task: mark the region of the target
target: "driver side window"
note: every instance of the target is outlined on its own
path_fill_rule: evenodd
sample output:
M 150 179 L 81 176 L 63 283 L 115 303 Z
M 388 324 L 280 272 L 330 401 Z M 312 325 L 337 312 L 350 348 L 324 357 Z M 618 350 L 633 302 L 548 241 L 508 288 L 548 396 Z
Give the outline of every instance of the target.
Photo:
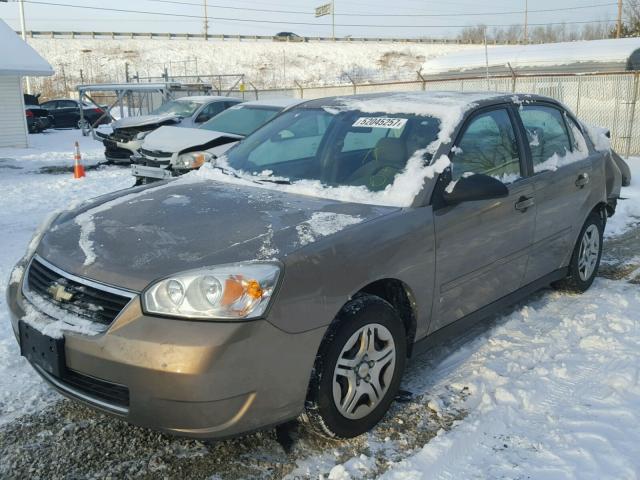
M 456 181 L 466 174 L 483 174 L 491 176 L 505 183 L 512 183 L 521 177 L 520 159 L 516 137 L 511 120 L 508 113 L 505 109 L 499 109 L 480 114 L 471 120 L 460 140 L 452 150 L 453 155 L 452 164 L 452 179 Z

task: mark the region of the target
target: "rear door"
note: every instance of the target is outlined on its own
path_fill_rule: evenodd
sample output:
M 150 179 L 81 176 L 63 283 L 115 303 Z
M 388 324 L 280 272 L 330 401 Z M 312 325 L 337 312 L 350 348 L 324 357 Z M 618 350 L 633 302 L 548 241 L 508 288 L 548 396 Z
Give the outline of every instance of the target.
M 528 141 L 526 147 L 530 155 L 536 200 L 536 224 L 532 248 L 532 256 L 526 271 L 525 282 L 530 283 L 564 266 L 569 262 L 574 240 L 585 218 L 592 176 L 592 159 L 581 132 L 563 109 L 553 104 L 541 102 L 523 105 L 518 112 Z
M 57 100 L 57 113 L 56 122 L 57 126 L 66 127 L 76 127 L 80 118 L 80 110 L 78 105 L 75 101 L 71 100 Z
M 510 192 L 507 198 L 467 202 L 452 206 L 442 206 L 434 209 L 436 247 L 436 298 L 431 329 L 436 330 L 471 313 L 516 290 L 522 285 L 535 225 L 535 207 L 533 182 L 528 176 L 521 129 L 514 128 L 516 117 L 511 105 L 477 111 L 467 122 L 450 153 L 452 167 L 440 179 L 453 182 L 470 173 L 481 173 L 493 176 L 504 182 Z

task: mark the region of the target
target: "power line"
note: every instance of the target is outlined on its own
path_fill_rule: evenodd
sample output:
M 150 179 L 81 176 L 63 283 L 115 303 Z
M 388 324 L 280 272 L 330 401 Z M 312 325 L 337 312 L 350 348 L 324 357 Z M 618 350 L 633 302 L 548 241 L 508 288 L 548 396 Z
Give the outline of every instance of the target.
M 131 13 L 148 15 L 203 19 L 203 15 L 196 15 L 138 10 L 120 9 L 116 8 L 79 5 L 60 3 L 46 2 L 31 0 L 22 0 L 26 3 L 42 5 L 102 11 L 109 11 L 123 13 Z M 258 23 L 284 25 L 330 26 L 330 23 L 282 21 L 273 20 L 218 17 L 208 16 L 209 19 L 220 21 L 227 21 L 245 23 Z M 336 26 L 345 27 L 391 28 L 464 28 L 470 25 L 400 25 L 378 24 L 336 24 Z M 592 20 L 590 21 L 552 22 L 542 23 L 530 23 L 529 26 L 562 25 L 598 23 L 610 23 L 614 20 Z M 486 27 L 508 27 L 519 24 L 491 24 Z
M 336 16 L 375 17 L 457 17 L 478 16 L 501 15 L 509 15 L 524 14 L 526 10 L 519 10 L 517 11 L 485 12 L 479 13 L 465 13 L 423 14 L 417 13 L 405 14 L 381 13 L 377 14 L 365 13 L 335 13 Z M 310 15 L 314 15 L 314 12 L 293 10 L 266 9 L 247 7 L 238 7 L 215 4 L 208 4 L 209 8 L 214 8 L 232 10 L 260 12 Z M 546 9 L 528 10 L 528 13 L 543 13 L 580 10 L 617 5 L 615 2 L 578 6 Z M 192 6 L 200 6 L 200 4 L 176 0 L 143 0 L 148 2 Z

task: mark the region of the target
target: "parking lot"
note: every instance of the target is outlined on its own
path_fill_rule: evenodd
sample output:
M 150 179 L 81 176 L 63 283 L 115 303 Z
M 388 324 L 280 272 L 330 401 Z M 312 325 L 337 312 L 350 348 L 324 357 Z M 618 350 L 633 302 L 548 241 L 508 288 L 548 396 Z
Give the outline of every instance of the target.
M 638 214 L 639 191 L 637 181 L 624 191 L 619 211 L 608 226 L 601 272 L 592 289 L 580 296 L 545 290 L 458 338 L 415 358 L 409 365 L 397 400 L 383 422 L 370 433 L 346 442 L 319 440 L 296 423 L 230 440 L 209 443 L 175 438 L 129 425 L 65 399 L 45 386 L 21 357 L 10 327 L 5 299 L 0 299 L 0 477 L 5 478 L 250 478 L 375 478 L 415 478 L 429 471 L 429 478 L 507 477 L 512 478 L 567 476 L 588 464 L 592 478 L 631 478 L 637 473 L 638 417 L 640 403 L 638 311 L 640 307 L 640 232 Z M 5 234 L 0 260 L 0 290 L 5 288 L 13 265 L 22 255 L 36 227 L 52 211 L 94 196 L 132 186 L 133 180 L 127 167 L 102 166 L 89 170 L 85 179 L 73 180 L 70 171 L 73 141 L 80 140 L 84 158 L 91 164 L 101 163 L 102 146 L 71 129 L 35 135 L 32 149 L 0 151 L 0 187 L 3 192 L 0 228 Z M 629 160 L 635 175 L 640 176 L 640 159 Z

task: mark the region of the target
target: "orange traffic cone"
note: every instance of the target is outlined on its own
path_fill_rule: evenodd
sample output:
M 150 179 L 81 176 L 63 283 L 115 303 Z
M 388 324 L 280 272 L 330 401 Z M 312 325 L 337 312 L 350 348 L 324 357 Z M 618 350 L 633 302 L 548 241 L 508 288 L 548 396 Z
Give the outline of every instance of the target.
M 81 161 L 81 156 L 79 144 L 76 140 L 75 144 L 74 165 L 74 178 L 76 179 L 81 178 L 86 176 L 84 167 Z

